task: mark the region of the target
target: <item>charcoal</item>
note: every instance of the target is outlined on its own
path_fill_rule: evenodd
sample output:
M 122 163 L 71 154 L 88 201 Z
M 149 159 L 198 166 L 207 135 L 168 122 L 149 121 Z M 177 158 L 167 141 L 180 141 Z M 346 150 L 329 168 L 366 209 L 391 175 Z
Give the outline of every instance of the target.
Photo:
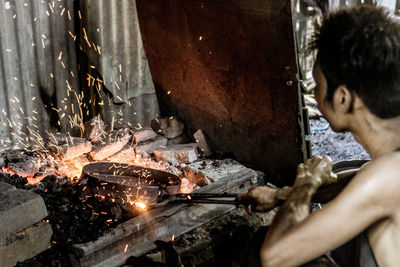
M 16 188 L 30 190 L 40 195 L 44 200 L 48 214 L 45 219 L 49 221 L 53 231 L 52 242 L 52 247 L 31 259 L 22 263 L 18 263 L 17 266 L 72 266 L 68 254 L 72 252 L 71 248 L 72 244 L 84 243 L 98 239 L 103 233 L 135 215 L 124 213 L 122 208 L 122 204 L 107 198 L 103 200 L 95 195 L 90 189 L 85 178 L 75 183 L 71 182 L 68 178 L 55 176 L 55 175 L 45 177 L 39 185 L 32 185 L 26 184 L 27 179 L 16 175 L 11 175 L 0 172 L 0 181 L 14 185 Z
M 12 163 L 24 161 L 30 158 L 29 157 L 25 151 L 15 149 L 17 150 L 8 150 L 4 152 L 3 153 L 3 157 L 6 163 Z
M 40 159 L 34 158 L 29 157 L 23 161 L 11 163 L 9 163 L 7 167 L 15 172 L 19 175 L 23 177 L 31 177 L 35 176 L 36 173 L 40 171 L 41 163 Z
M 26 178 L 23 178 L 15 174 L 14 175 L 10 175 L 5 173 L 0 172 L 0 181 L 13 185 L 18 189 L 25 189 L 25 186 L 27 183 L 28 182 Z
M 4 162 L 4 165 L 8 168 L 19 174 L 20 176 L 25 177 L 33 177 L 39 170 L 41 166 L 41 161 L 39 158 L 33 157 L 32 153 L 27 153 L 22 150 L 8 150 L 2 153 L 2 157 Z

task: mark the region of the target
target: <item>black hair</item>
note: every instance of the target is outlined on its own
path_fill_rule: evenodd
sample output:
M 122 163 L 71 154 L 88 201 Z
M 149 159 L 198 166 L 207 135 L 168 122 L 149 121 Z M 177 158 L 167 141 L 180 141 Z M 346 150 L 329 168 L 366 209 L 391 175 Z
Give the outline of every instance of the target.
M 369 5 L 363 5 L 344 9 L 328 14 L 317 27 L 310 48 L 317 49 L 317 56 L 321 69 L 325 76 L 328 84 L 327 95 L 327 100 L 332 101 L 333 94 L 339 85 L 344 85 L 357 94 L 372 113 L 381 118 L 390 118 L 400 115 L 400 24 L 393 19 L 384 8 Z

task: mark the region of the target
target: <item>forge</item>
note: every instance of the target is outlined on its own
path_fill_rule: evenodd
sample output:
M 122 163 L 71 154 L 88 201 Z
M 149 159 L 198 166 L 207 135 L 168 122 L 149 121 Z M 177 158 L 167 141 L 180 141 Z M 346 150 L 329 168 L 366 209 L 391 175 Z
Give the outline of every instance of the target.
M 197 241 L 181 249 L 181 258 L 195 254 L 189 246 L 205 252 L 215 240 L 207 237 L 192 238 L 198 229 L 222 232 L 219 239 L 228 239 L 221 218 L 230 214 L 239 217 L 249 216 L 236 209 L 235 194 L 246 191 L 253 186 L 270 183 L 280 186 L 292 184 L 297 165 L 311 154 L 305 139 L 307 114 L 304 109 L 299 84 L 291 1 L 227 0 L 153 0 L 99 1 L 81 0 L 35 1 L 24 3 L 16 1 L 8 1 L 0 12 L 0 48 L 4 56 L 0 78 L 5 92 L 0 98 L 1 148 L 0 219 L 17 226 L 0 233 L 0 259 L 8 266 L 30 266 L 45 262 L 50 265 L 97 266 L 121 266 L 145 255 L 159 255 L 160 241 L 172 247 L 176 239 L 181 245 L 192 239 Z M 257 217 L 251 231 L 269 223 L 272 215 Z M 215 196 L 211 201 L 195 201 L 195 194 Z M 14 200 L 9 206 L 4 199 L 14 199 L 14 195 L 31 196 Z M 171 202 L 175 194 L 183 194 L 186 198 Z M 23 214 L 37 214 L 30 220 L 24 220 Z

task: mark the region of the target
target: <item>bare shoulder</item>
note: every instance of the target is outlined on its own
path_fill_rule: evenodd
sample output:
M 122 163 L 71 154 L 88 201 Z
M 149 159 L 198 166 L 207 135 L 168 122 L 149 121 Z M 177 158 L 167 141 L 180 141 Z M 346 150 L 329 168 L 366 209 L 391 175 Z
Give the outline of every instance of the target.
M 383 185 L 381 186 L 390 187 L 390 185 L 400 185 L 400 153 L 391 153 L 374 160 L 364 166 L 355 177 L 358 182 L 366 183 L 366 185 L 372 184 L 376 186 Z
M 391 153 L 374 160 L 367 164 L 359 171 L 348 185 L 343 192 L 345 194 L 351 194 L 357 197 L 360 204 L 368 205 L 369 208 L 375 207 L 388 215 L 393 212 L 393 208 L 397 208 L 400 197 L 399 190 L 400 192 L 400 153 Z

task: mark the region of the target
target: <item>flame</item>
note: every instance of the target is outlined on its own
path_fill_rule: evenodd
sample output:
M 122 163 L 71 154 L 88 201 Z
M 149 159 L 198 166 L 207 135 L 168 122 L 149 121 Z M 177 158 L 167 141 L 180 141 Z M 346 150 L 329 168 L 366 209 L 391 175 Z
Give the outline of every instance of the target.
M 90 161 L 84 157 L 80 157 L 74 158 L 70 160 L 65 160 L 60 162 L 62 165 L 59 170 L 60 173 L 68 177 L 69 177 L 72 181 L 74 177 L 80 177 L 82 172 L 83 167 L 87 164 L 91 162 Z

